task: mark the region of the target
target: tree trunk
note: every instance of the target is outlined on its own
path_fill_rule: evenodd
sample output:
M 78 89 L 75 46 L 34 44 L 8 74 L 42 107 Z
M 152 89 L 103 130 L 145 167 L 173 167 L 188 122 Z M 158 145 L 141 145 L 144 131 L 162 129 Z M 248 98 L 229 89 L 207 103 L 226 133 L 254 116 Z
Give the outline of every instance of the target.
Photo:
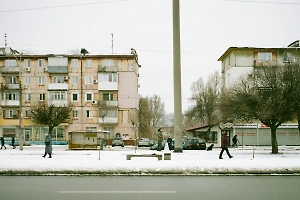
M 272 154 L 278 154 L 278 146 L 276 134 L 277 127 L 276 126 L 272 126 L 270 127 L 271 129 L 271 138 L 272 150 Z

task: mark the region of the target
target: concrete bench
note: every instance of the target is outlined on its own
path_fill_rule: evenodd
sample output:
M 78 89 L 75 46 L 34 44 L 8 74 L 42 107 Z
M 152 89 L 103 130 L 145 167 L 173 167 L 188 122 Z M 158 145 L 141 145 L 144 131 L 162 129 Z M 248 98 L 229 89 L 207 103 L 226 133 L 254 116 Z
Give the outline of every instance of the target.
M 131 160 L 132 157 L 156 157 L 159 159 L 157 160 L 162 160 L 162 154 L 127 154 L 126 156 L 126 160 Z

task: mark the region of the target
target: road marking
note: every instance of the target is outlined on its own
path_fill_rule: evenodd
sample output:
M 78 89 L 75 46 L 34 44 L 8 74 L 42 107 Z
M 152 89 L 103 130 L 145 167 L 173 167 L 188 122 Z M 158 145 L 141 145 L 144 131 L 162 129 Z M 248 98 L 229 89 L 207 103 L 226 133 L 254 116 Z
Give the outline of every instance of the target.
M 58 193 L 63 194 L 174 194 L 178 192 L 174 191 L 58 191 Z

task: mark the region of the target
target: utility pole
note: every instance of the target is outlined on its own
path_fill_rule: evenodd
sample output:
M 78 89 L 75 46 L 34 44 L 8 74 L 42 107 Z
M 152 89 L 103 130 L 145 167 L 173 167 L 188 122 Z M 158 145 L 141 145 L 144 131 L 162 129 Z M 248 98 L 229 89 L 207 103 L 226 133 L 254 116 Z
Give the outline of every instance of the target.
M 23 148 L 23 133 L 22 118 L 22 85 L 20 80 L 19 85 L 19 103 L 20 101 L 19 106 L 19 134 L 18 138 L 19 146 L 19 150 L 21 150 L 22 152 Z
M 173 64 L 174 86 L 174 133 L 175 143 L 174 152 L 183 152 L 182 135 L 182 102 L 181 97 L 182 99 L 181 92 L 181 60 L 180 55 L 181 57 L 180 46 L 180 17 L 179 0 L 173 0 Z

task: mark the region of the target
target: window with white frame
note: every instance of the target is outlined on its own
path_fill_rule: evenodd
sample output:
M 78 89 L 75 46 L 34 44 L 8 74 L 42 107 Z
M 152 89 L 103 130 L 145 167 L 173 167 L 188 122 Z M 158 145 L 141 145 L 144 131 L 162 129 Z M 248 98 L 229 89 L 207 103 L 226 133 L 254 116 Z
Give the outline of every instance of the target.
M 42 76 L 38 77 L 39 86 L 40 85 L 44 85 L 45 83 L 45 77 L 43 76 Z
M 72 113 L 72 117 L 74 118 L 78 118 L 78 111 L 77 110 L 73 110 Z
M 26 68 L 30 68 L 30 59 L 24 59 L 24 67 Z
M 3 100 L 19 100 L 19 94 L 17 93 L 2 93 L 3 96 L 2 97 Z
M 92 101 L 93 99 L 93 93 L 86 93 L 86 101 Z
M 39 100 L 41 101 L 45 101 L 45 93 L 40 93 L 39 96 Z
M 113 94 L 111 93 L 103 93 L 103 100 L 108 101 L 112 101 L 113 99 Z
M 10 77 L 9 76 L 9 81 L 8 82 L 13 84 L 17 84 L 18 82 L 18 77 L 14 76 Z
M 6 118 L 16 118 L 17 114 L 17 111 L 15 110 L 6 110 L 5 115 Z
M 26 102 L 30 102 L 31 100 L 31 94 L 25 94 L 25 100 Z
M 272 61 L 272 52 L 258 52 L 258 61 Z
M 72 101 L 79 101 L 79 93 L 72 93 Z
M 73 68 L 77 68 L 78 66 L 78 59 L 71 59 L 71 67 Z
M 102 82 L 117 82 L 118 80 L 118 74 L 116 73 L 100 73 L 99 76 L 99 81 Z
M 86 76 L 85 79 L 85 84 L 93 84 L 93 76 Z
M 8 67 L 16 67 L 17 65 L 17 61 L 15 60 L 5 60 L 5 66 Z
M 93 60 L 90 59 L 86 60 L 86 67 L 92 67 L 92 61 Z
M 78 80 L 79 80 L 78 76 L 72 76 L 71 78 L 72 84 L 78 84 Z
M 102 62 L 104 67 L 107 67 L 114 66 L 114 62 L 113 59 L 104 59 Z
M 292 53 L 288 52 L 284 52 L 283 55 L 283 62 L 286 63 L 291 63 L 293 58 L 293 57 Z
M 65 91 L 50 91 L 49 94 L 50 100 L 67 100 L 67 92 Z
M 65 77 L 63 76 L 53 76 L 52 78 L 52 82 L 55 83 L 65 83 Z
M 38 59 L 38 67 L 40 68 L 44 68 L 45 66 L 45 60 L 43 59 Z
M 87 110 L 86 113 L 86 117 L 88 118 L 92 118 L 92 111 L 91 110 Z
M 25 85 L 29 85 L 31 81 L 30 82 L 31 78 L 32 77 L 24 77 L 24 83 Z
M 31 116 L 31 111 L 29 110 L 25 110 L 25 118 L 30 118 Z

